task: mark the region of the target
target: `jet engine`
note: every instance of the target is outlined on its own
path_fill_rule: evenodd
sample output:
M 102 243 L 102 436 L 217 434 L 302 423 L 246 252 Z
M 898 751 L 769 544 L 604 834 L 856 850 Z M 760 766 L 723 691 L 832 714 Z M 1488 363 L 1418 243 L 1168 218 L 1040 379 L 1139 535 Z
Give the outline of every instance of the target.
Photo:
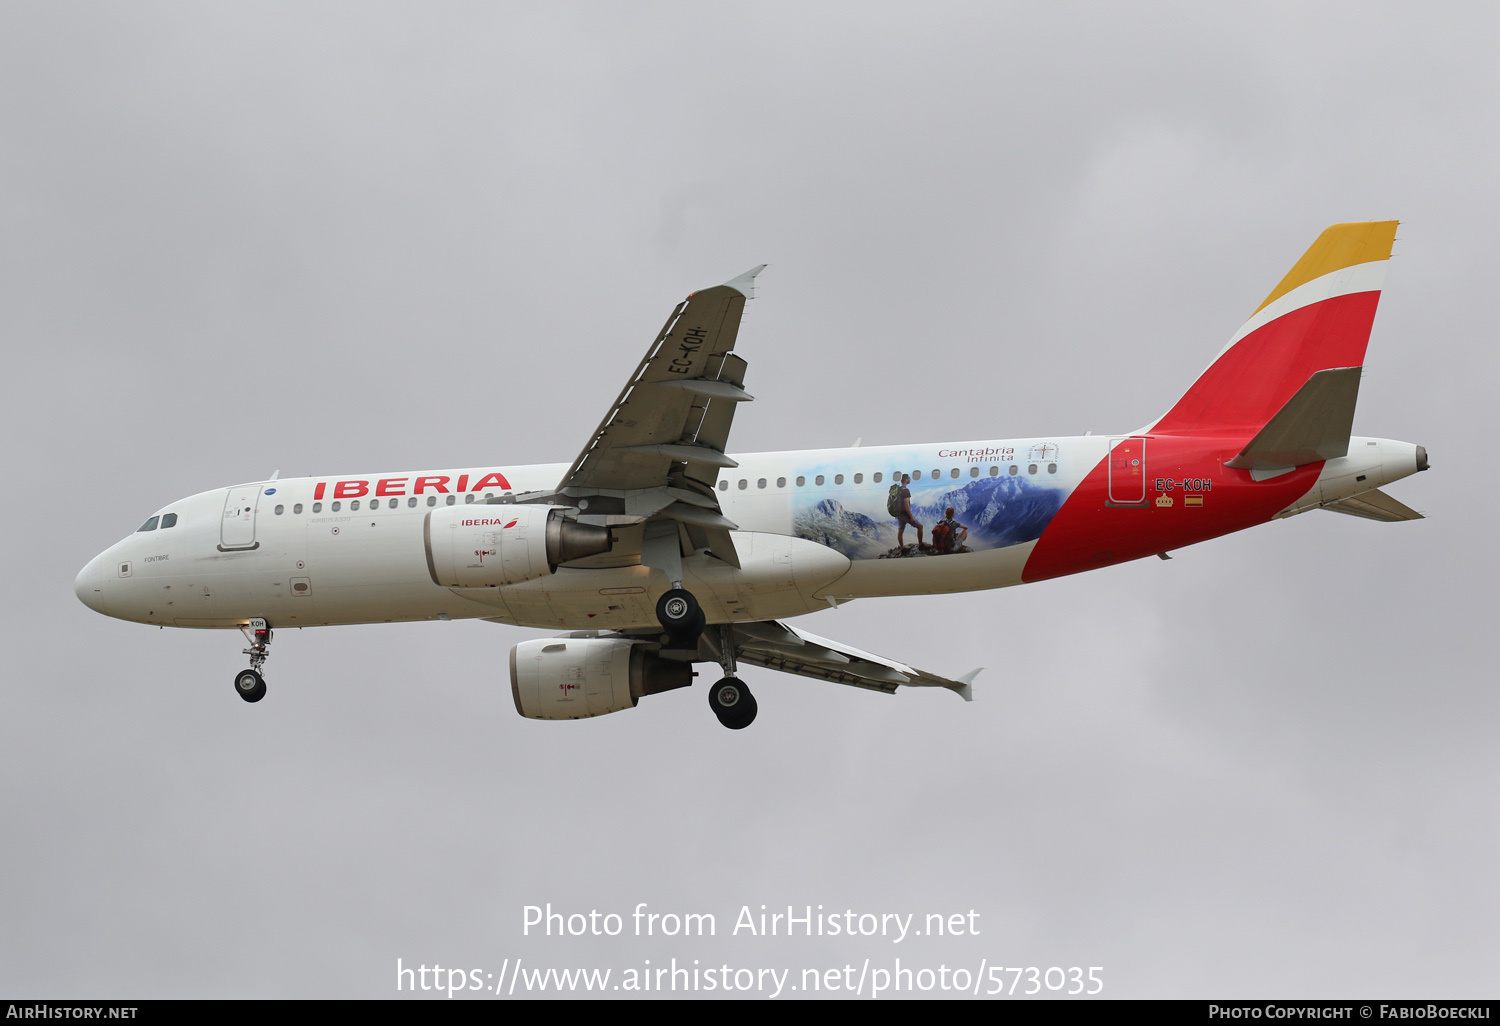
M 581 524 L 567 517 L 565 508 L 522 504 L 487 504 L 439 508 L 428 513 L 424 525 L 424 542 L 430 575 L 437 585 L 453 588 L 496 587 L 515 584 L 551 574 L 559 564 L 610 551 L 612 539 L 608 528 Z
M 634 707 L 642 696 L 691 685 L 693 674 L 689 663 L 661 658 L 626 638 L 561 637 L 523 642 L 512 649 L 510 657 L 511 685 L 517 710 L 524 717 L 542 719 L 572 719 L 596 716 Z

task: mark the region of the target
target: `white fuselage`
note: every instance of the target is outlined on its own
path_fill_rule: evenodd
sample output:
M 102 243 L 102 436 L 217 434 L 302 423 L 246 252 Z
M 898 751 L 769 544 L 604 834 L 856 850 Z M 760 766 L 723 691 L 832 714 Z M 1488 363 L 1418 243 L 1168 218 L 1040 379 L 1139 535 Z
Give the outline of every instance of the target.
M 655 600 L 670 585 L 663 573 L 640 564 L 640 526 L 616 525 L 617 551 L 572 563 L 533 581 L 495 588 L 447 588 L 435 583 L 424 546 L 424 523 L 434 510 L 555 488 L 567 467 L 556 465 L 289 479 L 210 490 L 167 505 L 141 529 L 94 558 L 77 577 L 76 591 L 87 606 L 116 617 L 166 626 L 224 628 L 261 616 L 279 627 L 485 617 L 535 627 L 620 629 L 652 626 Z M 856 597 L 962 591 L 1018 585 L 1042 531 L 1091 473 L 1096 475 L 1118 437 L 1082 437 L 752 454 L 721 474 L 716 494 L 722 512 L 739 527 L 733 532 L 740 568 L 699 552 L 683 557 L 684 586 L 698 597 L 710 623 L 784 618 Z M 1384 484 L 1415 471 L 1414 447 L 1404 443 L 1354 438 L 1347 459 L 1331 461 L 1310 487 L 1301 483 L 1282 511 L 1291 513 Z M 936 526 L 946 515 L 964 531 L 960 542 L 938 555 L 913 550 L 919 532 L 890 513 L 891 486 L 902 474 L 924 543 L 932 545 Z M 1253 485 L 1220 480 L 1212 502 Z M 1172 468 L 1150 464 L 1140 469 L 1144 487 Z

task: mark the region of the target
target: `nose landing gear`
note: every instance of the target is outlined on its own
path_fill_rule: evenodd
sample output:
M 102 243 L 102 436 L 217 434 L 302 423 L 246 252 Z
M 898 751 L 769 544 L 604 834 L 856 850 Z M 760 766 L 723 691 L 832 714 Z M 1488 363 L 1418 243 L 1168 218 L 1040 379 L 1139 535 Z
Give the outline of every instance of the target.
M 267 688 L 260 670 L 268 656 L 269 645 L 274 635 L 263 618 L 252 618 L 247 626 L 239 628 L 251 646 L 242 651 L 250 657 L 251 667 L 237 674 L 234 683 L 236 691 L 244 701 L 252 703 L 260 701 L 266 694 Z
M 241 698 L 250 703 L 258 702 L 266 693 L 266 684 L 261 674 L 252 668 L 239 672 L 235 679 L 235 687 Z

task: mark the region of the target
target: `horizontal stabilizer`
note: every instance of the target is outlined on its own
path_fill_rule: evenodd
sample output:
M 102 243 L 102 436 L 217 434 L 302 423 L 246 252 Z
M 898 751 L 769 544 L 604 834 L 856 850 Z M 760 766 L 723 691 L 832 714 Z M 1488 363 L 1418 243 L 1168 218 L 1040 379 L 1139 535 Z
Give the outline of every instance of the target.
M 1295 467 L 1347 456 L 1361 373 L 1360 366 L 1319 370 L 1314 373 L 1234 458 L 1226 462 L 1227 467 L 1262 471 Z
M 1397 522 L 1424 518 L 1422 514 L 1413 510 L 1377 488 L 1345 499 L 1323 505 L 1322 509 L 1368 519 L 1384 522 Z

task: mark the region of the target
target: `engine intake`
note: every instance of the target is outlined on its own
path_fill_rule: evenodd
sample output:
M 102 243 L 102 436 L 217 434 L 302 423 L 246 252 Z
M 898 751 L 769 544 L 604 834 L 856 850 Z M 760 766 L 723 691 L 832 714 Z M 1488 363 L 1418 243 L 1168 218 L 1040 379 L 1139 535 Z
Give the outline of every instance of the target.
M 454 588 L 496 587 L 520 583 L 551 574 L 559 564 L 610 551 L 613 542 L 608 528 L 581 524 L 567 517 L 565 508 L 522 504 L 506 505 L 484 504 L 433 509 L 424 522 L 424 541 L 429 572 L 438 586 Z
M 642 696 L 691 685 L 693 674 L 689 663 L 664 659 L 625 639 L 561 637 L 524 642 L 511 649 L 510 672 L 512 689 L 517 711 L 524 717 L 542 719 L 575 719 L 602 715 L 634 707 Z

